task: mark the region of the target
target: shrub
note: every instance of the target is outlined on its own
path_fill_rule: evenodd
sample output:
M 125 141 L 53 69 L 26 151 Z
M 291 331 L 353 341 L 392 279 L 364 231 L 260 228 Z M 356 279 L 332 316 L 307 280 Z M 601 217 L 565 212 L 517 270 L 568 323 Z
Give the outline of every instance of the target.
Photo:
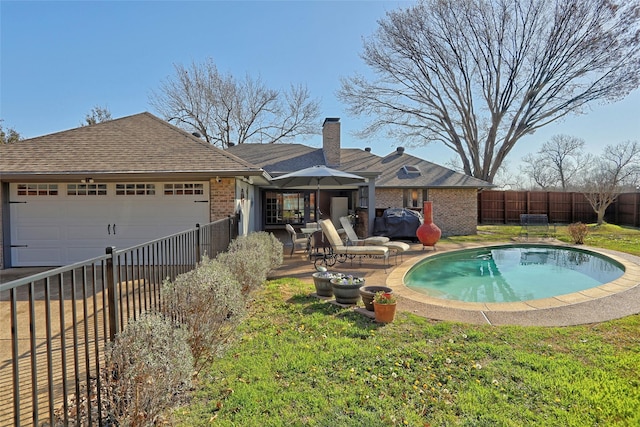
M 260 232 L 256 232 L 248 235 L 239 237 L 232 242 L 229 247 L 227 252 L 219 254 L 216 259 L 229 268 L 234 276 L 241 285 L 242 293 L 246 296 L 261 286 L 267 278 L 269 271 L 278 267 L 282 264 L 283 245 L 272 233 Z
M 102 390 L 104 390 L 109 419 L 117 425 L 155 425 L 163 414 L 183 400 L 191 386 L 191 380 L 193 372 L 193 361 L 187 342 L 187 332 L 160 314 L 147 314 L 126 326 L 113 343 L 107 344 L 105 355 L 106 366 L 102 374 Z
M 580 222 L 569 224 L 568 228 L 568 232 L 573 240 L 574 244 L 584 244 L 584 239 L 588 233 L 587 225 Z
M 196 371 L 199 372 L 206 363 L 214 357 L 221 355 L 231 342 L 236 332 L 236 327 L 245 317 L 245 301 L 240 292 L 240 285 L 226 266 L 216 260 L 210 260 L 205 258 L 196 269 L 177 276 L 174 282 L 165 281 L 162 290 L 164 300 L 163 309 L 166 314 L 186 325 L 189 334 L 188 341 L 193 355 Z

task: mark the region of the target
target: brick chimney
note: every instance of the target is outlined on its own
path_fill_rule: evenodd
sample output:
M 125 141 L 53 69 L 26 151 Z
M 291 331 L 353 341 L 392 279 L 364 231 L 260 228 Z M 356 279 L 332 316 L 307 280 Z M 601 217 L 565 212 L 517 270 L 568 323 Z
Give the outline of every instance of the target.
M 323 152 L 327 166 L 335 167 L 340 165 L 340 153 L 341 149 L 340 136 L 340 118 L 326 118 L 323 124 L 323 128 L 322 132 L 323 138 Z

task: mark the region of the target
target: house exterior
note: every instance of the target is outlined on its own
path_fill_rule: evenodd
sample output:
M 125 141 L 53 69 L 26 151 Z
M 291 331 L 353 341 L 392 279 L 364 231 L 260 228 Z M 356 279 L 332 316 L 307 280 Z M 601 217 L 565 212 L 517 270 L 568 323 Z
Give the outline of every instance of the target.
M 213 146 L 148 113 L 143 113 L 0 146 L 0 268 L 23 266 L 59 266 L 102 255 L 108 245 L 125 248 L 168 235 L 238 213 L 241 217 L 241 232 L 253 229 L 250 200 L 256 184 L 268 183 L 269 176 L 260 168 Z
M 246 144 L 230 147 L 227 151 L 263 169 L 271 175 L 276 176 L 318 164 L 322 164 L 368 178 L 368 187 L 361 187 L 357 190 L 335 191 L 323 190 L 319 206 L 322 212 L 328 213 L 331 206 L 330 199 L 337 197 L 348 197 L 348 212 L 358 214 L 357 232 L 363 237 L 374 233 L 374 217 L 380 217 L 386 208 L 407 208 L 422 211 L 422 201 L 433 201 L 434 221 L 442 230 L 443 236 L 475 234 L 477 223 L 477 193 L 479 189 L 493 187 L 490 183 L 468 176 L 408 154 L 402 147 L 384 157 L 373 154 L 370 149 L 342 148 L 340 138 L 340 123 L 338 118 L 328 118 L 323 125 L 323 148 L 314 148 L 299 144 L 282 144 L 278 145 Z M 271 189 L 263 186 L 260 197 L 263 203 L 269 203 L 269 198 L 278 196 L 282 192 L 289 195 L 292 189 Z M 275 226 L 263 218 L 262 229 Z M 298 222 L 302 223 L 315 218 L 304 215 Z M 299 197 L 309 197 L 306 193 Z
M 296 226 L 301 226 L 308 222 L 315 222 L 319 219 L 332 218 L 337 227 L 339 217 L 354 213 L 356 209 L 374 209 L 376 193 L 376 179 L 382 172 L 379 157 L 359 149 L 342 149 L 340 145 L 340 121 L 335 118 L 327 118 L 323 125 L 323 148 L 315 148 L 300 144 L 242 144 L 228 148 L 226 151 L 248 162 L 258 166 L 274 178 L 292 172 L 317 165 L 323 165 L 366 178 L 365 184 L 334 187 L 321 186 L 319 201 L 316 201 L 317 189 L 314 185 L 294 188 L 280 188 L 276 181 L 260 187 L 257 202 L 257 211 L 263 213 L 258 220 L 260 229 L 268 231 L 282 228 L 286 222 Z M 320 218 L 315 218 L 316 206 L 321 211 Z M 373 228 L 373 216 L 370 223 L 365 219 L 368 227 Z
M 299 144 L 244 144 L 222 150 L 146 112 L 90 126 L 82 127 L 0 146 L 0 268 L 27 266 L 57 266 L 85 260 L 103 254 L 107 246 L 126 248 L 232 215 L 239 215 L 239 234 L 260 230 L 273 231 L 283 230 L 286 223 L 300 226 L 319 219 L 314 216 L 318 207 L 322 218 L 332 218 L 337 223 L 340 216 L 354 213 L 358 215 L 357 231 L 362 237 L 372 234 L 375 220 L 387 207 L 407 207 L 420 210 L 423 200 L 434 201 L 434 220 L 446 235 L 475 233 L 477 218 L 477 190 L 492 185 L 412 156 L 399 149 L 385 157 L 374 155 L 369 149 L 341 148 L 339 118 L 327 118 L 323 125 L 323 147 L 315 148 Z M 333 187 L 280 188 L 272 178 L 315 165 L 324 165 L 364 177 L 365 183 Z
M 475 234 L 477 225 L 477 194 L 479 189 L 493 187 L 493 185 L 481 180 L 452 170 L 405 153 L 404 147 L 399 147 L 396 151 L 391 153 L 379 160 L 384 166 L 384 171 L 378 178 L 376 182 L 376 210 L 378 217 L 384 209 L 391 207 L 402 207 L 422 211 L 423 201 L 433 201 L 433 221 L 441 229 L 444 236 Z

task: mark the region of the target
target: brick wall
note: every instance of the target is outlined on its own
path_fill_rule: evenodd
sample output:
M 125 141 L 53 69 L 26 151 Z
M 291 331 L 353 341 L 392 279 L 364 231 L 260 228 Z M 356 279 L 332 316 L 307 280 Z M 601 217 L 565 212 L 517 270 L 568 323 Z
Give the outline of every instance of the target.
M 210 184 L 210 221 L 215 221 L 221 219 L 226 218 L 230 215 L 234 215 L 235 211 L 235 178 L 220 178 L 218 179 L 211 179 Z
M 340 131 L 340 123 L 338 118 L 326 118 L 322 128 L 323 143 L 323 150 L 327 166 L 334 167 L 340 165 L 341 150 Z
M 476 189 L 428 189 L 429 200 L 433 202 L 433 221 L 442 231 L 443 237 L 447 236 L 476 234 L 477 230 L 477 193 Z
M 395 208 L 403 208 L 403 190 L 394 188 L 390 189 L 384 189 L 376 189 L 375 198 L 376 208 L 380 209 Z
M 368 222 L 369 214 L 367 209 L 357 209 L 356 211 L 358 218 L 357 222 L 354 228 L 354 230 L 359 238 L 364 238 L 369 236 L 368 229 Z
M 442 230 L 443 236 L 462 235 L 476 234 L 477 218 L 477 193 L 476 189 L 428 189 L 429 200 L 433 201 L 433 207 L 434 223 Z M 399 208 L 403 207 L 403 189 L 376 189 L 376 208 L 380 209 L 393 208 Z M 422 207 L 422 192 L 418 192 L 419 206 Z

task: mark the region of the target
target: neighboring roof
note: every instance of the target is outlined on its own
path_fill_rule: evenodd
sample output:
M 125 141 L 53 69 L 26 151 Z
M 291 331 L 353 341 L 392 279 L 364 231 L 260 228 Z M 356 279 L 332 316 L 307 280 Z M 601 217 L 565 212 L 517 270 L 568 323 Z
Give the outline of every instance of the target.
M 20 175 L 88 174 L 86 175 L 153 173 L 157 174 L 176 173 L 206 173 L 224 175 L 243 173 L 247 175 L 260 175 L 264 173 L 259 167 L 228 152 L 221 150 L 145 111 L 139 114 L 25 140 L 16 143 L 0 145 L 0 171 L 3 176 Z
M 408 154 L 401 149 L 395 151 L 381 159 L 381 163 L 384 171 L 376 181 L 376 187 L 385 188 L 471 188 L 493 187 L 494 185 L 488 182 L 454 171 L 450 169 Z

